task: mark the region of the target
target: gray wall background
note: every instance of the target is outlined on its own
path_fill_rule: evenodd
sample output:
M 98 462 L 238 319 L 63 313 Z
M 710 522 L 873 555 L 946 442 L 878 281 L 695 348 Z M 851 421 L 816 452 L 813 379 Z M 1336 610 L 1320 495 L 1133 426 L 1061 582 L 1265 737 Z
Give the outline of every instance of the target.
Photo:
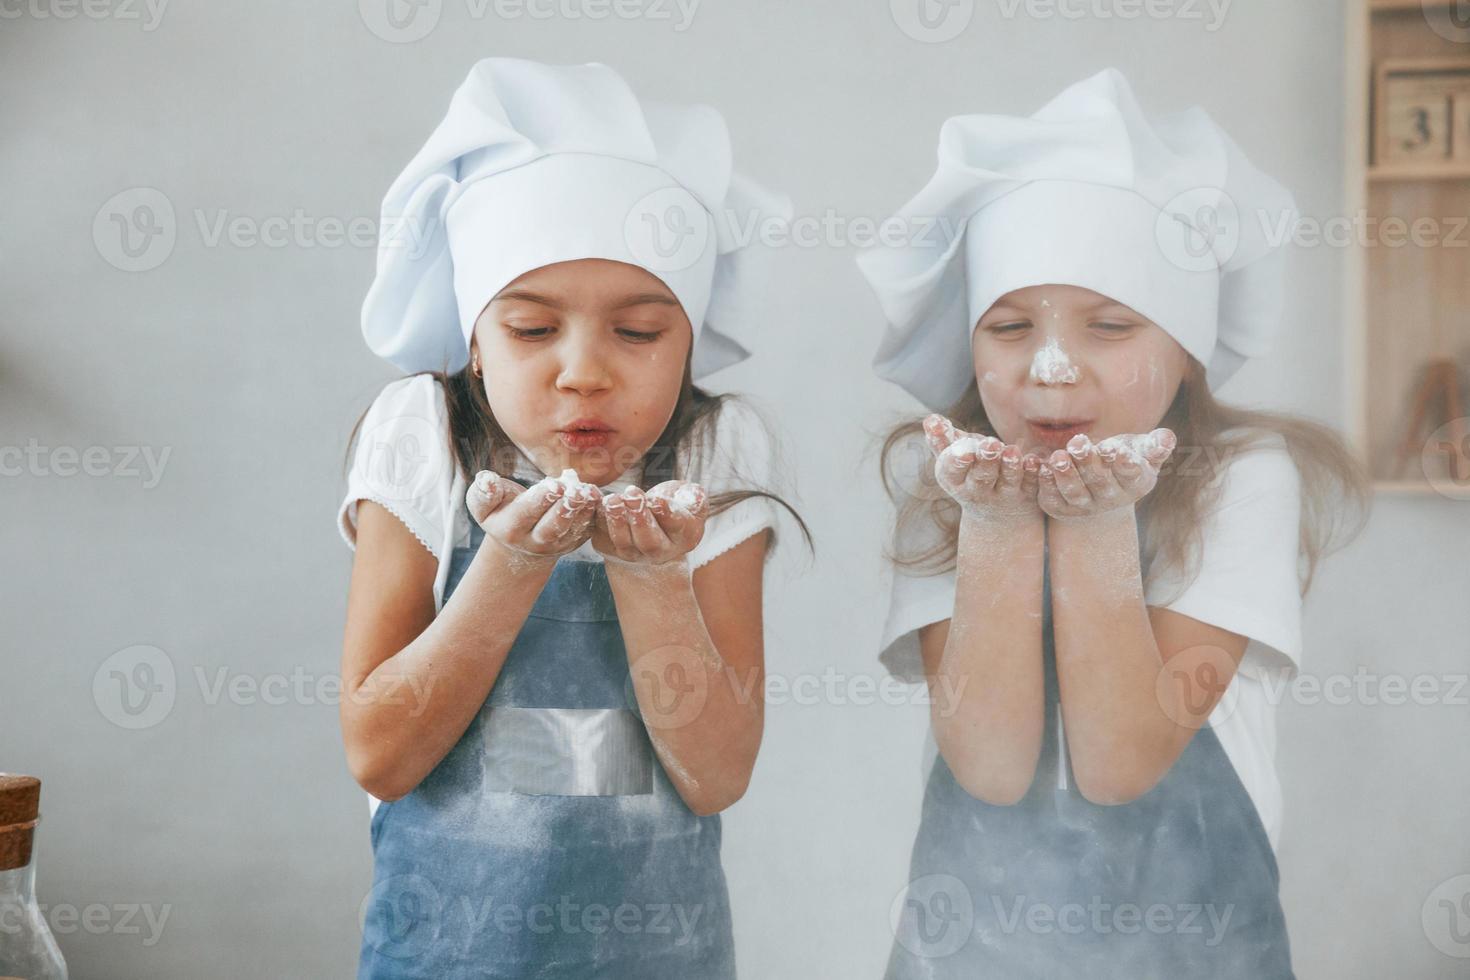
M 373 244 L 335 241 L 331 223 L 376 222 L 382 192 L 432 128 L 474 59 L 492 54 L 614 65 L 646 96 L 710 102 L 726 114 L 742 171 L 791 193 L 799 215 L 883 218 L 930 175 L 939 122 L 962 111 L 1030 112 L 1064 85 L 1111 64 L 1128 72 L 1151 111 L 1202 103 L 1319 219 L 1342 213 L 1343 12 L 1336 0 L 1237 0 L 1220 11 L 1180 0 L 1162 17 L 1063 16 L 1055 7 L 975 0 L 965 29 L 946 43 L 923 43 L 901 31 L 888 3 L 703 1 L 683 30 L 678 8 L 644 5 L 642 18 L 537 17 L 456 0 L 421 8 L 417 41 L 384 29 L 384 2 L 211 4 L 178 0 L 163 8 L 37 0 L 0 18 L 0 250 L 5 313 L 0 334 L 0 445 L 64 450 L 3 479 L 4 627 L 0 648 L 0 767 L 44 777 L 39 886 L 75 978 L 351 976 L 370 871 L 366 798 L 345 771 L 330 684 L 337 669 L 350 558 L 332 526 L 348 429 L 392 371 L 363 347 L 356 316 L 373 271 Z M 1458 704 L 1283 704 L 1280 759 L 1288 812 L 1279 860 L 1299 977 L 1464 976 L 1470 947 L 1455 944 L 1438 899 L 1465 895 L 1470 711 Z M 754 978 L 878 977 L 891 942 L 888 909 L 903 885 L 921 792 L 922 705 L 774 703 L 751 793 L 725 816 L 741 975 Z M 875 650 L 884 602 L 877 554 L 890 520 L 870 440 L 915 405 L 869 372 L 881 320 L 847 247 L 787 248 L 777 307 L 758 355 L 710 384 L 748 393 L 779 417 L 801 509 L 818 535 L 818 564 L 809 568 L 789 527 L 766 603 L 771 674 L 882 678 Z M 1381 498 L 1367 534 L 1328 564 L 1307 604 L 1306 661 L 1311 675 L 1430 675 L 1445 694 L 1470 661 L 1466 505 L 1435 497 Z M 1246 366 L 1224 396 L 1344 422 L 1341 250 L 1298 249 L 1286 333 L 1272 358 Z M 157 199 L 173 208 L 171 251 L 128 258 L 111 221 Z M 211 238 L 220 215 L 257 229 L 299 213 L 302 231 L 280 245 Z M 153 701 L 124 703 L 114 672 L 161 689 Z M 156 482 L 122 447 L 169 455 Z M 93 475 L 64 476 L 66 448 L 91 455 Z

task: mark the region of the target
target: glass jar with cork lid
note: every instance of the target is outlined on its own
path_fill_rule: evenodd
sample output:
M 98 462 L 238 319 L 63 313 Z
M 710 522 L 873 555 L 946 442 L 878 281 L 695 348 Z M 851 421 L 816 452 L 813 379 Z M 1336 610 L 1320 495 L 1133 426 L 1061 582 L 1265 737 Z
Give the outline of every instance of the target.
M 29 776 L 0 773 L 0 980 L 67 980 L 67 968 L 51 932 L 36 903 L 34 848 L 35 831 L 39 821 L 39 779 Z

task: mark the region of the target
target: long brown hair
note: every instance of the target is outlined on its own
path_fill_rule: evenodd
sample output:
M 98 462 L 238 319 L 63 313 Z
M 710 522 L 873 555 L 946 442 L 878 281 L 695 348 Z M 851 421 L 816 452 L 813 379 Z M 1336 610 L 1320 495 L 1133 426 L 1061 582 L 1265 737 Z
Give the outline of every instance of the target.
M 1176 433 L 1177 448 L 1161 469 L 1158 484 L 1138 505 L 1142 563 L 1146 582 L 1167 568 L 1179 571 L 1185 584 L 1197 575 L 1202 557 L 1204 519 L 1218 500 L 1224 482 L 1219 478 L 1234 456 L 1280 435 L 1301 476 L 1301 518 L 1298 545 L 1306 569 L 1300 576 L 1302 596 L 1306 594 L 1321 558 L 1351 541 L 1366 524 L 1371 498 L 1368 474 L 1333 430 L 1308 418 L 1290 414 L 1245 409 L 1216 401 L 1206 384 L 1203 366 L 1191 356 L 1187 373 L 1160 425 Z M 898 566 L 936 575 L 956 567 L 960 506 L 933 481 L 932 456 L 923 440 L 922 419 L 908 419 L 889 431 L 881 447 L 880 468 L 885 489 L 899 509 L 892 543 L 885 553 Z M 964 394 L 943 413 L 961 429 L 998 437 L 988 418 L 973 378 Z M 929 521 L 942 532 L 939 543 L 910 555 L 898 551 L 908 529 Z M 896 459 L 901 447 L 910 447 L 918 458 Z M 918 470 L 917 492 L 912 491 L 913 469 Z
M 749 402 L 731 393 L 711 394 L 693 383 L 690 362 L 687 358 L 676 407 L 663 432 L 642 458 L 637 485 L 645 491 L 669 479 L 700 480 L 699 464 L 711 449 L 717 420 L 726 403 L 738 402 L 752 413 L 764 428 L 779 462 L 780 450 L 768 420 Z M 468 364 L 457 372 L 423 371 L 438 381 L 445 400 L 450 450 L 458 470 L 467 483 L 483 468 L 509 475 L 514 460 L 522 455 L 496 420 L 483 386 Z M 766 497 L 787 510 L 795 520 L 811 553 L 814 557 L 813 537 L 799 513 L 778 495 L 761 487 L 711 493 L 708 500 L 708 517 L 722 512 L 751 497 Z M 349 468 L 359 430 L 367 412 L 358 418 L 349 439 L 345 465 Z M 686 451 L 693 472 L 681 473 L 680 450 Z M 774 552 L 779 534 L 772 528 L 770 550 Z

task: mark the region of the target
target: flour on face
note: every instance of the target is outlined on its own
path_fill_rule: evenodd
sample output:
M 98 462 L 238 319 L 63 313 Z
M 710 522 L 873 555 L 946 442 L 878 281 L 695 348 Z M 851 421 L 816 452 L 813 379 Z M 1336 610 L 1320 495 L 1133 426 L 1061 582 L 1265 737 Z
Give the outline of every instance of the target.
M 1044 346 L 1037 351 L 1033 358 L 1029 374 L 1031 380 L 1049 384 L 1069 384 L 1076 383 L 1080 372 L 1054 337 L 1050 337 Z

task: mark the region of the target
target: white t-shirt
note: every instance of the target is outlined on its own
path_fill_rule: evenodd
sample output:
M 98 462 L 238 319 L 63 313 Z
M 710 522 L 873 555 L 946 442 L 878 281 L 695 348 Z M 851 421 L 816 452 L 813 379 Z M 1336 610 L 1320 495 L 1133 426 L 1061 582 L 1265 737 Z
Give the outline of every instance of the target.
M 436 611 L 441 610 L 453 549 L 470 544 L 469 518 L 465 510 L 466 479 L 459 473 L 449 449 L 447 410 L 438 380 L 423 373 L 390 382 L 380 393 L 362 420 L 337 524 L 345 543 L 355 550 L 358 500 L 373 500 L 395 515 L 439 562 L 433 591 Z M 758 488 L 780 493 L 774 447 L 757 409 L 745 401 L 733 399 L 725 401 L 698 457 L 681 447 L 678 468 L 679 478 L 699 482 L 711 495 L 730 490 Z M 765 497 L 752 496 L 707 519 L 702 540 L 687 556 L 692 571 L 764 529 L 772 530 L 765 561 L 772 559 L 778 535 L 779 505 Z M 539 480 L 544 475 L 520 452 L 514 475 Z M 633 482 L 638 464 L 602 488 L 607 491 L 622 490 Z M 589 541 L 567 556 L 574 560 L 603 561 Z M 371 812 L 379 801 L 369 794 Z
M 1198 577 L 1179 594 L 1178 579 L 1163 575 L 1146 589 L 1145 601 L 1249 638 L 1240 667 L 1208 720 L 1256 807 L 1274 849 L 1278 843 L 1282 814 L 1282 796 L 1275 766 L 1276 718 L 1274 697 L 1298 672 L 1302 652 L 1299 565 L 1300 476 L 1279 434 L 1233 457 L 1226 467 L 1219 502 L 1206 519 Z M 952 618 L 956 589 L 956 572 L 927 576 L 904 574 L 886 562 L 891 578 L 890 602 L 881 642 L 880 660 L 892 675 L 908 683 L 925 684 L 917 631 L 920 627 Z M 927 521 L 907 533 L 903 552 L 938 541 L 939 530 Z M 938 752 L 931 729 L 925 748 L 924 769 L 926 775 Z M 906 491 L 915 487 L 916 474 L 893 474 Z M 901 459 L 924 458 L 911 454 L 894 454 Z

